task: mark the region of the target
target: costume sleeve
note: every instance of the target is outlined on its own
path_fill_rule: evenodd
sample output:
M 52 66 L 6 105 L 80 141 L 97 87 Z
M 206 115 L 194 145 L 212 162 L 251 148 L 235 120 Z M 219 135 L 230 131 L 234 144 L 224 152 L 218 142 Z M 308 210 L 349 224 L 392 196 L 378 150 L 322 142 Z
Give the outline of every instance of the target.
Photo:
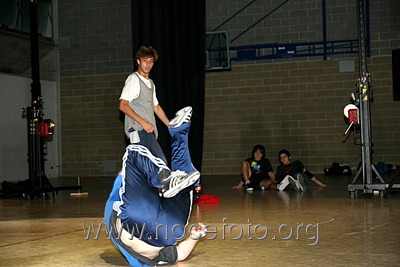
M 125 84 L 122 90 L 122 91 L 121 95 L 119 99 L 121 100 L 121 99 L 129 101 L 129 102 L 138 97 L 140 93 L 140 89 L 139 78 L 133 73 L 130 75 L 129 75 L 125 82 Z

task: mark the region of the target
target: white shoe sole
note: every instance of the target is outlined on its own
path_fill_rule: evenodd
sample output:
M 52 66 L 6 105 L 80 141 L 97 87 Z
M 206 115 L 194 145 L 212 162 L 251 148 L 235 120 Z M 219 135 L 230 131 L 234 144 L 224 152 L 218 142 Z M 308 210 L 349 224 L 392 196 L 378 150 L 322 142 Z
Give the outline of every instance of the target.
M 279 183 L 277 187 L 279 191 L 283 191 L 286 187 L 288 184 L 284 184 L 280 183 L 280 185 Z
M 177 194 L 182 190 L 188 187 L 193 184 L 199 179 L 200 175 L 200 173 L 198 172 L 193 172 L 181 183 L 178 185 L 171 188 L 163 193 L 163 197 L 165 198 L 169 198 L 173 197 Z
M 281 181 L 282 182 L 278 184 L 277 188 L 279 191 L 283 191 L 289 184 L 288 178 L 289 180 L 290 176 L 288 175 Z
M 191 120 L 190 119 L 192 114 L 192 108 L 193 107 L 189 106 L 182 109 L 177 112 L 175 118 L 172 119 L 168 125 L 168 127 L 173 128 L 181 126 L 184 123 Z
M 292 179 L 290 176 L 289 181 L 295 191 L 299 191 L 300 190 L 298 181 L 293 178 Z
M 299 183 L 299 187 L 301 191 L 305 191 L 305 185 L 304 178 L 300 173 L 297 177 L 298 183 Z

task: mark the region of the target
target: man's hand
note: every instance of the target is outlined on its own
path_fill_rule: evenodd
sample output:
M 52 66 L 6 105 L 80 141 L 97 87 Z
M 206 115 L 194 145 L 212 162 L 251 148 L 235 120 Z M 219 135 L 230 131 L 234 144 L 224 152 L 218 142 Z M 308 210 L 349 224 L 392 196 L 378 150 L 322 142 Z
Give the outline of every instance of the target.
M 129 106 L 129 102 L 127 100 L 121 99 L 120 102 L 119 109 L 126 115 L 135 121 L 138 122 L 147 133 L 151 133 L 155 130 L 152 124 L 146 121 L 140 116 Z
M 203 237 L 206 236 L 206 226 L 202 223 L 198 223 L 198 225 L 197 227 L 193 226 L 191 228 L 190 237 L 195 240 L 198 240 Z
M 154 128 L 152 124 L 146 121 L 143 121 L 141 124 L 142 128 L 148 133 L 150 133 L 154 132 Z
M 178 261 L 181 261 L 187 258 L 190 254 L 195 246 L 195 245 L 200 239 L 206 235 L 206 226 L 202 223 L 198 223 L 198 225 L 192 225 L 190 228 L 190 237 L 187 238 L 180 243 L 177 247 L 178 257 Z

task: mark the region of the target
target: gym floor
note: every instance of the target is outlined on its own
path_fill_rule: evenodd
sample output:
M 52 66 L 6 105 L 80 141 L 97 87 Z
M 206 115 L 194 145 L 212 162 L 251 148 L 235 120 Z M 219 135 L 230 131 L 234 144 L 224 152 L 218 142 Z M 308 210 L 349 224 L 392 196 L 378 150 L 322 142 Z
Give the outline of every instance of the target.
M 254 191 L 250 193 L 230 188 L 240 180 L 238 176 L 202 176 L 203 194 L 214 195 L 220 199 L 220 203 L 194 205 L 189 225 L 199 222 L 209 225 L 209 234 L 198 243 L 190 258 L 173 266 L 328 266 L 365 266 L 369 265 L 398 266 L 400 261 L 400 195 L 397 188 L 386 199 L 373 194 L 362 195 L 352 199 L 346 187 L 354 180 L 352 176 L 316 176 L 329 185 L 323 189 L 314 184 L 305 192 Z M 88 192 L 87 196 L 71 196 L 72 191 L 59 191 L 55 198 L 30 200 L 19 198 L 0 198 L 0 266 L 129 266 L 109 239 L 102 219 L 104 206 L 112 185 L 114 178 L 82 178 L 82 192 Z M 68 179 L 51 180 L 52 186 L 61 186 L 74 185 L 75 181 Z M 383 177 L 389 184 L 390 177 Z

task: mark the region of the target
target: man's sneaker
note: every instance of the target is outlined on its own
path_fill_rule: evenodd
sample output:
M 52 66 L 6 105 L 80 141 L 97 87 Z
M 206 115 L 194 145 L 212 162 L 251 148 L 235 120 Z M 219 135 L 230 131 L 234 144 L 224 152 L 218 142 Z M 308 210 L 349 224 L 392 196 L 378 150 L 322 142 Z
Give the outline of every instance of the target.
M 283 191 L 289 184 L 289 182 L 288 177 L 290 177 L 290 176 L 286 176 L 282 181 L 282 182 L 277 185 L 277 188 L 279 191 Z
M 192 113 L 192 107 L 190 106 L 188 106 L 180 110 L 175 114 L 175 118 L 174 118 L 169 122 L 168 127 L 171 128 L 175 128 L 180 126 L 185 123 L 190 121 Z
M 300 190 L 300 186 L 299 182 L 292 177 L 290 177 L 292 176 L 288 177 L 288 179 L 290 183 L 295 191 L 299 191 Z
M 250 181 L 246 181 L 244 184 L 244 187 L 246 191 L 253 191 L 253 186 L 252 186 Z
M 201 174 L 197 171 L 187 173 L 177 170 L 179 171 L 175 171 L 171 172 L 169 176 L 163 181 L 163 185 L 162 189 L 163 197 L 168 198 L 174 197 L 176 195 L 182 190 L 192 185 L 199 179 L 200 175 Z
M 297 180 L 299 185 L 299 187 L 301 191 L 305 191 L 306 189 L 304 178 L 302 174 L 298 174 L 297 176 Z

